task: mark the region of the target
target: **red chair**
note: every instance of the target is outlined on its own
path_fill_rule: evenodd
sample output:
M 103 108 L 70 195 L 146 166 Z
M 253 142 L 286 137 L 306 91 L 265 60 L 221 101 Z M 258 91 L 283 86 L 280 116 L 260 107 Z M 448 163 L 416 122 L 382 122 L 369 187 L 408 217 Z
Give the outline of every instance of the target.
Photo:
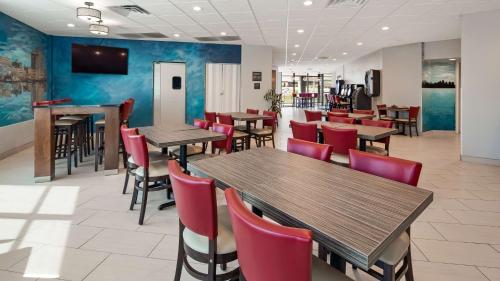
M 228 187 L 225 191 L 228 210 L 232 224 L 238 255 L 238 260 L 242 277 L 248 281 L 304 281 L 319 280 L 344 281 L 351 280 L 340 272 L 329 266 L 318 258 L 312 255 L 312 234 L 310 230 L 286 227 L 267 221 L 257 216 L 247 209 L 241 200 L 236 190 Z
M 412 127 L 414 127 L 417 135 L 418 137 L 418 116 L 420 108 L 420 106 L 410 106 L 409 111 L 408 117 L 407 119 L 401 118 L 395 120 L 396 124 L 396 125 L 399 129 L 399 125 L 402 125 L 403 129 L 403 134 L 405 131 L 406 126 L 408 126 L 410 135 L 411 138 L 412 136 Z
M 288 152 L 301 155 L 323 161 L 329 162 L 332 154 L 333 148 L 332 146 L 325 144 L 320 144 L 315 142 L 311 142 L 292 138 L 288 138 L 287 149 Z
M 361 114 L 372 115 L 373 117 L 374 113 L 374 110 L 359 110 L 355 109 L 354 108 L 353 113 L 357 114 Z
M 213 123 L 212 126 L 212 131 L 215 132 L 222 133 L 226 135 L 226 139 L 224 140 L 216 141 L 212 141 L 211 148 L 212 146 L 212 154 L 215 154 L 215 150 L 218 149 L 219 151 L 219 155 L 222 150 L 224 150 L 229 155 L 232 151 L 233 137 L 234 131 L 235 131 L 233 126 L 224 124 Z
M 146 209 L 148 194 L 151 191 L 158 191 L 168 189 L 171 187 L 168 185 L 169 175 L 166 165 L 163 161 L 155 162 L 150 161 L 146 140 L 144 135 L 128 135 L 128 145 L 134 162 L 137 167 L 135 171 L 135 180 L 134 189 L 130 206 L 130 210 L 133 210 L 135 204 L 138 196 L 138 191 L 142 191 L 142 199 L 140 212 L 139 223 L 142 226 Z M 169 195 L 170 191 L 166 194 Z
M 209 123 L 209 127 L 211 127 L 213 123 L 217 123 L 217 116 L 216 112 L 209 112 L 205 111 L 204 115 L 205 117 L 205 121 L 206 119 Z
M 265 147 L 266 145 L 266 141 L 271 141 L 273 146 L 273 148 L 275 148 L 275 144 L 274 135 L 276 128 L 277 113 L 272 111 L 263 111 L 263 115 L 272 117 L 272 119 L 267 119 L 263 120 L 263 128 L 261 129 L 252 129 L 250 132 L 251 136 L 256 139 L 256 146 L 259 147 L 263 144 Z
M 184 173 L 176 160 L 168 161 L 168 168 L 176 201 L 176 206 L 179 217 L 179 238 L 177 263 L 174 281 L 180 281 L 183 266 L 190 275 L 199 280 L 235 280 L 239 275 L 239 268 L 223 274 L 216 275 L 216 267 L 219 263 L 224 269 L 226 264 L 237 259 L 236 247 L 230 220 L 226 206 L 217 206 L 214 180 L 189 176 Z M 197 261 L 208 265 L 208 273 L 203 273 L 193 268 L 189 261 L 188 256 Z
M 373 153 L 381 155 L 388 156 L 389 154 L 390 136 L 387 137 L 382 139 L 371 141 L 371 145 L 366 147 L 367 151 Z M 392 128 L 393 125 L 391 121 L 377 120 L 369 120 L 363 119 L 362 121 L 361 119 L 361 124 L 365 126 L 369 126 L 387 128 Z M 375 146 L 373 146 L 373 142 L 381 143 L 385 144 L 383 149 L 379 147 Z
M 343 113 L 349 113 L 348 109 L 334 108 L 330 111 L 332 112 Z
M 259 114 L 259 110 L 257 109 L 248 109 L 247 108 L 246 113 L 251 114 L 257 114 L 257 115 Z M 257 125 L 257 121 L 256 120 L 254 121 L 250 121 L 251 124 L 253 124 L 253 128 L 255 129 Z M 246 125 L 245 128 L 242 130 L 245 131 L 246 129 Z
M 304 110 L 306 119 L 307 122 L 316 121 L 321 121 L 322 119 L 322 112 L 320 111 L 314 111 Z
M 332 146 L 333 148 L 332 156 L 331 160 L 336 164 L 339 164 L 344 166 L 348 166 L 349 162 L 349 149 L 357 149 L 357 129 L 350 129 L 334 128 L 326 126 L 322 126 L 323 137 L 324 139 L 324 143 Z
M 236 126 L 233 135 L 233 148 L 235 151 L 244 150 L 246 146 L 247 138 L 251 137 L 248 133 L 236 130 Z M 234 121 L 231 115 L 229 114 L 225 114 L 221 113 L 217 115 L 220 124 L 230 125 L 234 127 Z M 245 128 L 246 130 L 246 125 Z
M 328 116 L 328 121 L 331 122 L 340 123 L 351 124 L 355 124 L 355 119 L 353 118 L 344 117 L 340 117 L 335 115 L 330 115 L 330 112 Z
M 378 155 L 354 150 L 349 150 L 350 166 L 353 169 L 403 183 L 413 186 L 417 186 L 422 167 L 422 163 L 391 157 Z M 383 274 L 384 280 L 400 280 L 402 274 L 405 272 L 405 280 L 413 280 L 410 240 L 410 228 L 407 231 L 402 233 L 382 254 L 375 265 L 383 269 Z M 371 269 L 367 272 L 379 279 L 381 274 Z M 396 268 L 401 262 L 404 261 L 402 266 L 396 273 Z
M 392 121 L 396 118 L 391 117 L 388 115 L 387 106 L 386 104 L 378 104 L 377 107 L 377 109 L 380 121 L 381 120 L 388 121 Z
M 295 120 L 290 120 L 290 123 L 292 131 L 293 138 L 298 139 L 305 140 L 311 142 L 317 142 L 317 125 L 315 124 L 304 123 L 293 121 Z

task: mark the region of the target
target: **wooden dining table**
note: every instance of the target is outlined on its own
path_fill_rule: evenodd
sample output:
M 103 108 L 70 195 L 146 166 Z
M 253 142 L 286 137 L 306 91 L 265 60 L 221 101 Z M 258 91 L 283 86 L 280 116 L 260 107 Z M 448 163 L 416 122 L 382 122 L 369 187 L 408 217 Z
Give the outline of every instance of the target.
M 358 121 L 365 119 L 371 119 L 376 116 L 375 115 L 369 114 L 350 113 L 349 113 L 348 114 L 348 118 L 352 118 Z M 322 111 L 322 116 L 324 117 L 324 121 L 327 121 L 328 115 L 328 111 Z M 341 114 L 340 112 L 337 113 Z
M 252 205 L 256 212 L 261 212 L 266 216 L 283 225 L 312 230 L 313 239 L 337 256 L 332 265 L 345 272 L 345 260 L 367 271 L 377 261 L 386 248 L 409 227 L 433 200 L 433 192 L 380 177 L 303 156 L 269 148 L 258 148 L 189 163 L 188 168 L 192 174 L 215 179 L 217 187 L 222 189 L 233 187 L 241 193 L 242 199 Z
M 232 119 L 235 121 L 244 121 L 246 124 L 246 128 L 245 132 L 250 134 L 252 120 L 253 121 L 264 120 L 272 119 L 274 117 L 270 116 L 257 114 L 253 114 L 242 112 L 231 112 L 227 113 L 223 113 L 231 115 Z M 250 147 L 250 138 L 246 138 L 246 146 L 248 150 Z
M 322 143 L 322 126 L 326 126 L 334 128 L 351 129 L 356 129 L 357 131 L 360 142 L 359 146 L 359 150 L 366 151 L 366 141 L 374 141 L 379 140 L 394 134 L 398 134 L 398 130 L 393 128 L 387 128 L 371 126 L 367 126 L 355 124 L 351 124 L 339 123 L 324 121 L 311 121 L 306 123 L 312 123 L 317 125 L 317 129 L 320 136 L 320 143 Z

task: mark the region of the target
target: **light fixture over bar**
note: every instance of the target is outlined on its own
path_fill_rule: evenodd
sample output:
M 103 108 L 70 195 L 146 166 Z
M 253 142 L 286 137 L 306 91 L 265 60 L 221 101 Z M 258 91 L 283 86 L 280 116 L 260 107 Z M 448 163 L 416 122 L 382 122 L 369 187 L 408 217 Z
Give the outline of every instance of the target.
M 97 22 L 102 19 L 101 18 L 101 11 L 93 8 L 91 8 L 94 4 L 91 2 L 85 2 L 84 4 L 88 7 L 81 7 L 77 8 L 77 17 L 80 19 L 93 22 Z

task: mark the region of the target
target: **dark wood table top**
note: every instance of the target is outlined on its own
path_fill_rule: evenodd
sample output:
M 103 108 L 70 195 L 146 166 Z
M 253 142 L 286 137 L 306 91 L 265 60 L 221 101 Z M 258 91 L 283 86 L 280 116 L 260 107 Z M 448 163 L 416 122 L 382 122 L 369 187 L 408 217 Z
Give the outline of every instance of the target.
M 153 130 L 172 131 L 180 131 L 189 130 L 200 129 L 197 127 L 192 125 L 186 124 L 179 124 L 177 125 L 173 125 L 153 126 L 149 126 L 140 128 L 140 129 L 145 130 Z
M 173 146 L 204 142 L 222 140 L 226 139 L 226 136 L 224 134 L 213 132 L 208 130 L 200 129 L 170 130 L 164 129 L 157 127 L 139 127 L 139 133 L 144 135 L 149 143 L 155 146 L 160 148 L 164 148 Z
M 367 119 L 371 119 L 376 116 L 374 115 L 367 114 L 351 113 L 347 113 L 350 115 L 347 117 L 352 118 L 353 118 L 357 120 Z M 328 116 L 328 112 L 326 111 L 322 111 L 322 116 L 326 117 Z M 340 111 L 339 114 L 341 114 Z
M 390 128 L 386 128 L 370 126 L 346 124 L 342 123 L 337 123 L 325 121 L 311 121 L 307 123 L 313 123 L 317 124 L 318 131 L 321 131 L 321 127 L 322 125 L 335 128 L 343 128 L 348 129 L 352 128 L 358 130 L 358 138 L 369 140 L 378 140 L 389 136 L 398 133 L 397 129 Z
M 383 251 L 402 233 L 406 230 L 433 200 L 433 192 L 397 182 L 295 154 L 263 147 L 194 162 L 189 164 L 189 170 L 198 176 L 215 178 L 218 188 L 234 187 L 242 193 L 243 199 L 263 211 L 265 215 L 284 225 L 311 229 L 315 240 L 359 267 L 367 270 L 376 262 Z
M 232 116 L 233 120 L 242 121 L 254 121 L 259 120 L 272 119 L 273 117 L 271 116 L 255 114 L 251 114 L 242 112 L 230 112 L 224 114 L 229 114 Z

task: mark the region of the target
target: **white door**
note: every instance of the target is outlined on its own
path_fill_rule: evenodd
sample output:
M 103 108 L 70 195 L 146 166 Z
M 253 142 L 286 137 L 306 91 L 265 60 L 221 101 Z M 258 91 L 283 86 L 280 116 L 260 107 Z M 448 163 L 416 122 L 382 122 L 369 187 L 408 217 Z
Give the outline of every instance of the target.
M 154 63 L 154 126 L 170 126 L 182 124 L 185 124 L 185 110 L 186 102 L 185 79 L 185 63 L 168 63 L 160 62 L 158 63 Z
M 240 111 L 240 65 L 236 64 L 206 64 L 206 87 L 205 110 L 213 112 L 231 112 Z

